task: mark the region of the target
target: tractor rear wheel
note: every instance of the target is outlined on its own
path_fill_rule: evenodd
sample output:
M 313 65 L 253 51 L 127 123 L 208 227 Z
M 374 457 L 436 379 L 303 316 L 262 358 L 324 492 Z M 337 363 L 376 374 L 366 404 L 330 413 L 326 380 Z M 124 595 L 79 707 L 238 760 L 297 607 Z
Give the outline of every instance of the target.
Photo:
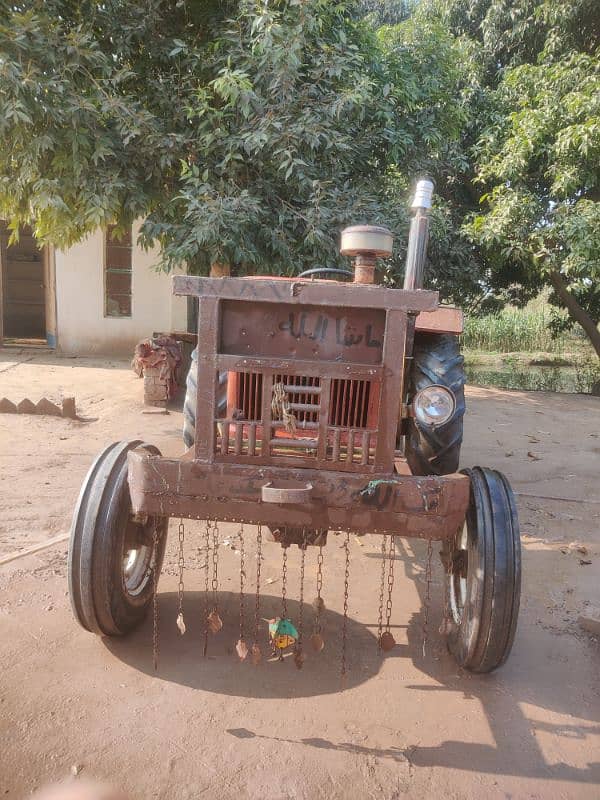
M 409 396 L 412 401 L 418 391 L 434 385 L 441 385 L 453 391 L 456 405 L 453 416 L 444 425 L 433 427 L 424 424 L 411 417 L 405 441 L 405 456 L 413 475 L 439 475 L 455 473 L 458 469 L 463 433 L 463 419 L 465 411 L 464 385 L 465 381 L 463 357 L 460 353 L 458 337 L 447 334 L 438 334 L 416 333 L 409 382 Z
M 165 547 L 168 519 L 154 516 L 137 516 L 133 514 L 127 478 L 127 453 L 133 449 L 142 448 L 155 455 L 160 455 L 158 448 L 136 441 L 113 443 L 100 454 L 90 469 L 83 483 L 73 517 L 68 558 L 69 591 L 73 612 L 80 625 L 89 631 L 103 635 L 123 635 L 137 627 L 143 620 L 152 601 L 154 571 L 160 574 Z
M 197 360 L 198 360 L 197 348 L 194 348 L 191 355 L 191 363 L 186 380 L 186 392 L 183 410 L 183 438 L 185 446 L 188 448 L 192 447 L 195 441 L 196 413 L 198 388 L 197 384 L 198 366 Z M 217 412 L 218 416 L 225 416 L 227 405 L 227 372 L 221 372 L 219 376 L 219 391 L 217 401 Z
M 519 609 L 521 581 L 521 557 L 519 523 L 512 490 L 505 476 L 494 470 L 476 467 L 464 472 L 471 480 L 471 495 L 465 523 L 453 541 L 446 544 L 442 554 L 447 576 L 445 588 L 449 618 L 448 647 L 461 667 L 476 673 L 489 673 L 505 662 L 511 650 L 515 634 Z

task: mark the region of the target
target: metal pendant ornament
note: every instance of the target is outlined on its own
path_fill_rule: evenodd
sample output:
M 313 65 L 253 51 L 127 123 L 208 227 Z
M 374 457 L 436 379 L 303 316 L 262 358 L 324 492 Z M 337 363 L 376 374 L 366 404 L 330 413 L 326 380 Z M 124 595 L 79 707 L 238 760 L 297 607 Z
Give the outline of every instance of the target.
M 298 627 L 298 634 L 294 649 L 294 662 L 297 669 L 302 669 L 305 660 L 305 656 L 303 650 L 304 605 L 304 591 L 305 569 L 306 550 L 307 546 L 306 539 L 306 532 L 303 531 L 302 543 L 299 547 L 301 552 L 300 577 L 299 604 Z
M 262 661 L 262 653 L 258 643 L 260 619 L 260 589 L 261 573 L 262 551 L 262 527 L 259 523 L 257 532 L 256 575 L 255 608 L 254 613 L 254 619 L 253 642 L 250 651 L 250 659 L 253 665 L 257 666 Z
M 212 563 L 213 567 L 212 582 L 213 606 L 207 617 L 207 627 L 211 634 L 216 634 L 223 628 L 223 623 L 218 612 L 218 550 L 219 546 L 218 531 L 218 527 L 215 520 L 212 531 Z
M 178 532 L 179 545 L 178 552 L 178 572 L 179 576 L 178 587 L 178 614 L 176 620 L 177 627 L 181 635 L 185 635 L 186 628 L 183 611 L 184 585 L 183 572 L 184 574 L 184 544 L 185 530 L 182 518 L 179 523 Z
M 325 645 L 321 630 L 321 615 L 325 609 L 325 604 L 321 596 L 323 576 L 322 577 L 323 555 L 323 546 L 320 544 L 317 559 L 317 572 L 316 581 L 317 595 L 313 601 L 312 605 L 315 611 L 315 616 L 313 626 L 313 632 L 310 638 L 310 643 L 314 652 L 318 653 L 322 651 Z
M 395 553 L 393 536 L 389 536 L 389 542 L 388 565 L 387 584 L 388 594 L 386 606 L 386 630 L 379 636 L 379 646 L 382 652 L 388 652 L 392 650 L 396 644 L 396 642 L 390 630 L 391 624 L 392 602 L 392 598 L 394 582 L 394 563 Z
M 236 646 L 236 652 L 240 660 L 244 661 L 247 657 L 249 653 L 249 649 L 245 639 L 245 602 L 244 587 L 246 575 L 245 574 L 245 559 L 244 530 L 243 523 L 241 523 L 239 534 L 240 558 L 240 581 L 239 604 L 239 637 Z

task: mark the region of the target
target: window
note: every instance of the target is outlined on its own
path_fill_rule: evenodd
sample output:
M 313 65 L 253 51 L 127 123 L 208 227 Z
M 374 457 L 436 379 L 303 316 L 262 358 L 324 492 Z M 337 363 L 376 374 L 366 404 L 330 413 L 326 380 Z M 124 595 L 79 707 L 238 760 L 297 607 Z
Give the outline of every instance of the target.
M 105 239 L 104 284 L 105 290 L 105 317 L 131 317 L 132 309 L 132 239 L 131 228 L 121 238 L 115 234 L 115 225 L 107 227 Z

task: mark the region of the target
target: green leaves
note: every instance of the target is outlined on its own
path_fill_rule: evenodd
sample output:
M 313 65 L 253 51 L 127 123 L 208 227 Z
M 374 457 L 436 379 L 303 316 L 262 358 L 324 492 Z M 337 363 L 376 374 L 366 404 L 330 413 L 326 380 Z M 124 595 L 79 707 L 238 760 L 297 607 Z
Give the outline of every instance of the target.
M 405 207 L 412 175 L 433 165 L 459 131 L 464 118 L 454 90 L 460 67 L 452 40 L 439 25 L 408 22 L 376 32 L 352 2 L 276 0 L 265 5 L 246 0 L 168 6 L 159 1 L 93 4 L 93 13 L 82 13 L 78 4 L 28 1 L 4 10 L 0 23 L 0 214 L 16 225 L 32 221 L 39 238 L 65 247 L 100 225 L 144 217 L 141 239 L 146 246 L 159 241 L 166 270 L 183 263 L 204 271 L 213 259 L 229 260 L 236 269 L 293 273 L 307 266 L 338 263 L 337 241 L 340 228 L 355 222 L 388 223 L 399 233 L 398 252 L 388 268 L 390 281 L 400 276 L 407 225 Z M 394 20 L 391 6 L 384 21 Z

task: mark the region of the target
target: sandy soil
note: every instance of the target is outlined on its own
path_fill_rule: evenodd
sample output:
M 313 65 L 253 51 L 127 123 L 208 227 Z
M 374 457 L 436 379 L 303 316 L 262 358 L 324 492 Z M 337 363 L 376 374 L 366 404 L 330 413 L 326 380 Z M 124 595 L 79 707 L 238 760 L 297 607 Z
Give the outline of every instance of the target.
M 199 567 L 200 523 L 186 523 L 186 636 L 177 635 L 173 535 L 160 588 L 160 662 L 157 676 L 152 671 L 150 623 L 126 640 L 100 640 L 78 628 L 70 614 L 63 543 L 0 567 L 0 795 L 19 799 L 46 782 L 74 772 L 113 780 L 135 799 L 341 798 L 597 798 L 600 794 L 600 678 L 598 641 L 577 626 L 577 616 L 597 603 L 600 578 L 600 498 L 598 490 L 600 400 L 590 397 L 506 392 L 471 388 L 463 463 L 493 465 L 508 473 L 517 491 L 524 544 L 524 580 L 521 619 L 510 662 L 492 677 L 474 677 L 457 669 L 436 629 L 441 618 L 441 568 L 435 564 L 429 641 L 423 658 L 424 545 L 405 540 L 397 553 L 393 623 L 398 646 L 382 661 L 376 654 L 379 548 L 374 536 L 352 544 L 349 639 L 350 673 L 345 687 L 340 686 L 339 667 L 343 565 L 339 539 L 330 537 L 325 560 L 326 648 L 299 673 L 291 663 L 238 664 L 232 651 L 237 635 L 238 552 L 225 546 L 220 557 L 222 632 L 211 642 L 207 659 L 202 658 L 199 615 L 203 577 Z M 122 361 L 63 359 L 41 353 L 6 350 L 0 353 L 0 395 L 15 400 L 74 393 L 83 421 L 0 415 L 0 557 L 66 532 L 80 484 L 94 455 L 108 442 L 122 438 L 145 438 L 170 455 L 180 452 L 181 414 L 173 408 L 168 415 L 142 415 L 141 384 Z M 263 616 L 279 609 L 281 550 L 273 543 L 265 548 Z M 299 552 L 290 551 L 290 595 L 297 598 Z M 308 553 L 306 597 L 314 596 L 314 553 Z M 565 546 L 574 541 L 586 547 L 587 556 Z M 221 536 L 231 539 L 236 529 L 222 525 Z

